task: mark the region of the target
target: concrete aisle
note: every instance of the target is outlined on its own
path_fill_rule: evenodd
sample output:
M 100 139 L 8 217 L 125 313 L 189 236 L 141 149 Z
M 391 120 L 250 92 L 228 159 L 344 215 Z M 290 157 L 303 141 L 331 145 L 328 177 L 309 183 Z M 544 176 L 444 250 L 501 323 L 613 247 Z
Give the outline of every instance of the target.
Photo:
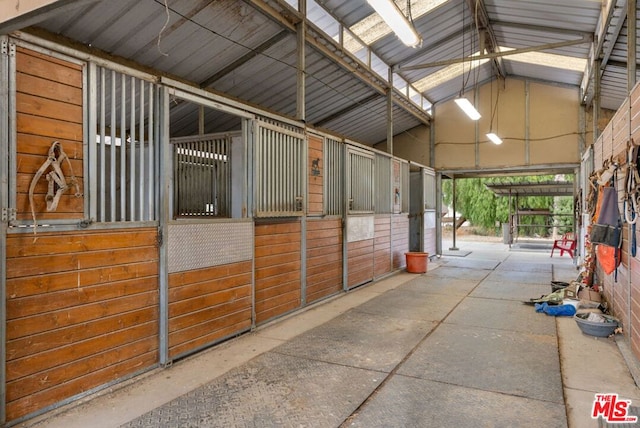
M 154 371 L 141 379 L 70 408 L 22 425 L 72 428 L 77 427 L 301 427 L 480 427 L 598 427 L 589 416 L 595 393 L 615 392 L 640 404 L 640 394 L 613 339 L 597 339 L 582 335 L 572 319 L 557 319 L 536 312 L 521 301 L 550 292 L 550 280 L 573 280 L 577 272 L 568 257 L 550 259 L 548 252 L 510 252 L 504 244 L 464 243 L 458 256 L 444 256 L 423 275 L 401 273 L 359 289 L 177 363 L 169 369 Z

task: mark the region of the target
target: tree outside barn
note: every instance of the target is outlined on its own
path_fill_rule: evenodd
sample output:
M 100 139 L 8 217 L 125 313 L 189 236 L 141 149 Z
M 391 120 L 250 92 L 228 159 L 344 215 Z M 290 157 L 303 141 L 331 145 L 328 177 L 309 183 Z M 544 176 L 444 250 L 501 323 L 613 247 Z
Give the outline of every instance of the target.
M 494 184 L 539 183 L 551 182 L 560 180 L 564 181 L 569 177 L 548 175 L 538 176 L 517 176 L 506 178 L 497 177 L 483 178 L 470 178 L 456 179 L 456 216 L 460 219 L 465 219 L 468 225 L 465 229 L 467 233 L 486 236 L 502 236 L 502 225 L 509 222 L 510 213 L 531 211 L 532 215 L 520 214 L 519 219 L 519 236 L 550 238 L 573 230 L 573 198 L 569 196 L 522 196 L 516 199 L 497 195 L 486 186 Z M 453 180 L 443 180 L 442 188 L 443 198 L 443 206 L 450 208 L 453 204 Z M 535 215 L 541 212 L 549 212 L 549 215 Z M 464 222 L 457 221 L 458 228 Z

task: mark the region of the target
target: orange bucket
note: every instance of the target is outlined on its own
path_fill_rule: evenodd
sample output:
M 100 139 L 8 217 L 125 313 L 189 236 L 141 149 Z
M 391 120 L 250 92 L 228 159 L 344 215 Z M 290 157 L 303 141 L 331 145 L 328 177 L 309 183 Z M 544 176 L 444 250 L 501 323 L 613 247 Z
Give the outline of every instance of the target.
M 426 273 L 427 271 L 428 260 L 429 254 L 425 252 L 405 252 L 406 260 L 406 268 L 407 272 L 412 273 Z

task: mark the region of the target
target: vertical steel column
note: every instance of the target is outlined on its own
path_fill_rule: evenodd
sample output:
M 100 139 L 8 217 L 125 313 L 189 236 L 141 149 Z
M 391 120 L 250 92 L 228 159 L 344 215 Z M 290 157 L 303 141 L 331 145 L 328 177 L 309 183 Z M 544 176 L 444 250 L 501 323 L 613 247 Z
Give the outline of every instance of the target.
M 512 190 L 510 187 L 509 192 L 509 203 L 508 224 L 508 234 L 507 239 L 510 249 L 513 241 L 513 229 L 512 208 Z
M 308 167 L 308 137 L 306 137 L 300 141 L 302 152 L 299 166 L 301 169 L 300 174 L 302 188 L 300 193 L 303 197 L 302 204 L 301 231 L 301 306 L 306 306 L 306 297 L 307 283 L 306 279 L 307 273 L 307 221 L 308 191 Z
M 449 250 L 455 251 L 459 249 L 456 245 L 456 181 L 455 176 L 452 176 L 452 198 L 453 220 L 453 224 L 452 239 L 453 237 L 452 247 L 449 248 Z
M 636 13 L 637 0 L 627 0 L 627 68 L 628 80 L 627 84 L 628 94 L 630 95 L 633 88 L 636 82 L 637 56 L 636 50 L 637 24 Z M 629 325 L 624 329 L 629 339 L 631 338 L 632 327 L 631 306 L 631 288 L 632 284 L 631 279 L 631 245 L 633 240 L 629 238 L 627 243 L 627 254 L 628 258 L 627 265 L 628 268 L 627 273 L 628 278 L 627 291 L 627 317 Z M 635 226 L 628 224 L 629 237 L 635 232 Z M 629 128 L 631 127 L 631 100 L 629 96 Z M 629 140 L 631 137 L 631 130 L 629 129 Z
M 600 76 L 601 60 L 597 58 L 594 62 L 594 66 L 593 79 L 594 79 L 593 86 L 594 94 L 592 102 L 593 122 L 593 141 L 594 145 L 600 134 L 599 124 L 600 102 L 600 89 L 601 80 Z M 604 144 L 601 144 L 601 150 L 603 150 Z M 601 158 L 604 159 L 604 156 Z
M 578 152 L 581 156 L 584 152 L 586 146 L 587 148 L 586 141 L 586 115 L 585 106 L 580 103 L 578 98 L 578 102 L 579 130 L 580 130 Z
M 297 62 L 297 107 L 296 114 L 298 120 L 304 123 L 306 119 L 306 45 L 307 9 L 307 4 L 306 0 L 299 0 L 299 11 L 302 15 L 302 19 L 297 25 L 297 51 L 298 55 Z
M 427 165 L 428 166 L 435 169 L 436 162 L 435 155 L 435 151 L 436 131 L 435 122 L 436 106 L 432 104 L 431 111 L 430 131 L 429 154 L 429 161 Z
M 478 168 L 480 167 L 480 127 L 479 129 L 480 124 L 480 120 L 476 120 L 474 123 L 475 147 L 475 167 Z M 474 88 L 474 107 L 479 111 L 478 105 L 479 103 L 479 88 L 477 84 Z M 455 243 L 454 246 L 455 248 Z
M 390 66 L 388 70 L 388 75 L 389 85 L 387 97 L 387 152 L 393 155 L 394 151 L 393 142 L 393 71 Z
M 342 144 L 343 157 L 344 161 L 343 165 L 343 177 L 344 175 L 342 194 L 343 195 L 342 202 L 343 206 L 342 213 L 343 247 L 343 290 L 348 292 L 348 225 L 349 203 L 351 178 L 349 174 L 351 161 L 349 153 L 347 149 L 346 144 Z
M 637 56 L 636 50 L 637 24 L 636 16 L 637 0 L 627 0 L 627 76 L 628 83 L 627 85 L 628 93 L 630 94 L 636 82 Z
M 442 173 L 436 173 L 436 254 L 441 256 L 442 252 Z M 422 240 L 424 243 L 424 238 Z
M 530 87 L 528 79 L 525 82 L 525 143 L 525 165 L 530 165 Z
M 150 221 L 155 220 L 155 197 L 154 184 L 157 178 L 154 166 L 155 166 L 155 158 L 154 154 L 155 150 L 154 139 L 154 115 L 155 111 L 154 102 L 155 97 L 154 84 L 149 82 L 148 121 L 148 163 L 147 174 L 148 178 L 147 189 L 147 199 L 149 206 L 146 220 Z M 144 180 L 143 176 L 141 179 Z
M 204 105 L 200 105 L 199 107 L 198 114 L 198 135 L 202 136 L 205 132 L 205 109 Z
M 159 144 L 159 156 L 160 161 L 158 174 L 160 193 L 160 205 L 158 234 L 159 254 L 159 363 L 162 367 L 170 364 L 169 357 L 168 322 L 168 294 L 169 290 L 168 281 L 168 224 L 173 215 L 170 202 L 173 185 L 173 156 L 173 149 L 169 141 L 170 132 L 169 99 L 168 88 L 163 88 L 159 90 L 161 96 L 159 100 L 160 113 L 158 117 L 160 127 Z
M 255 219 L 257 211 L 257 189 L 260 187 L 259 178 L 262 172 L 257 170 L 258 166 L 257 159 L 261 156 L 258 152 L 260 145 L 260 131 L 257 120 L 252 120 L 251 122 L 245 121 L 246 129 L 248 158 L 247 166 L 248 180 L 248 196 L 250 200 L 248 212 L 253 217 L 253 230 L 252 237 L 254 241 L 252 244 L 252 289 L 251 294 L 252 304 L 251 325 L 252 331 L 256 326 L 256 277 L 255 273 L 256 269 L 255 257 L 255 228 L 256 226 Z
M 4 425 L 6 418 L 5 404 L 6 400 L 6 242 L 9 217 L 9 179 L 8 175 L 9 143 L 10 136 L 9 127 L 10 118 L 14 115 L 10 112 L 9 95 L 10 91 L 9 84 L 10 69 L 9 64 L 9 39 L 5 36 L 0 36 L 0 166 L 0 287 L 0 415 L 0 425 Z

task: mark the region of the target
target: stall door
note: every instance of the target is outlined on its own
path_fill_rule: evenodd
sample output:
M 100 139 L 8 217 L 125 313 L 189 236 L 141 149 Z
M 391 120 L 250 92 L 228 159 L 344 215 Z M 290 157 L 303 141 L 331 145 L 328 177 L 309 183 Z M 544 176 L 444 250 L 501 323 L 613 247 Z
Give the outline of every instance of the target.
M 374 250 L 375 228 L 374 203 L 374 169 L 375 161 L 374 154 L 350 146 L 347 151 L 347 184 L 346 188 L 347 194 L 347 205 L 348 209 L 346 222 L 347 252 L 347 288 L 352 288 L 370 281 L 374 279 Z

